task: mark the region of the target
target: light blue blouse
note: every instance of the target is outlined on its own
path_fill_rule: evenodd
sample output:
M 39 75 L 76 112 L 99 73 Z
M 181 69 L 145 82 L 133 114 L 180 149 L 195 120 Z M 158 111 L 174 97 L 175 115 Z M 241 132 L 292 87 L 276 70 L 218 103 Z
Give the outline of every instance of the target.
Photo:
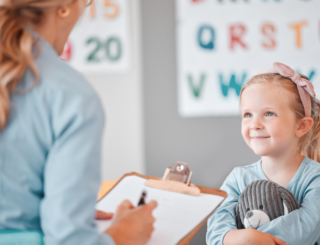
M 106 244 L 111 245 L 115 244 L 108 234 L 98 235 L 94 219 L 96 198 L 100 183 L 101 142 L 104 124 L 104 112 L 98 97 L 82 76 L 60 60 L 54 49 L 45 41 L 41 38 L 40 45 L 40 55 L 36 60 L 36 65 L 40 73 L 40 82 L 32 89 L 35 79 L 33 73 L 28 69 L 24 75 L 17 89 L 16 93 L 11 96 L 12 103 L 8 125 L 0 133 L 0 241 L 1 233 L 6 235 L 1 238 L 12 238 L 12 244 L 16 244 L 14 238 L 19 236 L 8 236 L 9 232 L 22 231 L 35 231 L 43 235 L 43 240 L 46 245 Z
M 262 226 L 258 230 L 275 236 L 281 239 L 291 245 L 314 245 L 317 240 L 320 245 L 320 164 L 306 157 L 305 157 L 294 176 L 286 187 L 296 198 L 300 207 L 299 209 L 292 212 L 285 216 L 282 216 Z M 227 192 L 228 196 L 222 204 L 208 220 L 207 241 L 207 245 L 223 245 L 223 240 L 226 233 L 233 229 L 237 229 L 236 225 L 235 212 L 239 197 L 246 186 L 253 181 L 263 179 L 267 179 L 262 170 L 260 160 L 254 164 L 242 167 L 238 167 L 233 170 L 224 182 L 221 189 Z

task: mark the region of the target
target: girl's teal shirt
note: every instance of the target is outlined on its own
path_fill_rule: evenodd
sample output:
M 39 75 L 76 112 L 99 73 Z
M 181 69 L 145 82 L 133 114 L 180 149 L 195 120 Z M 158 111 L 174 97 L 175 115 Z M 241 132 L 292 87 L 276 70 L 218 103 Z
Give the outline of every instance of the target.
M 301 163 L 299 168 L 289 183 L 286 187 L 296 198 L 300 207 L 299 209 L 293 211 L 287 215 L 279 217 L 262 226 L 258 230 L 275 236 L 281 239 L 288 244 L 293 245 L 314 245 L 317 240 L 320 245 L 320 164 L 317 162 L 305 157 Z M 218 209 L 213 214 L 208 220 L 207 241 L 207 245 L 223 245 L 224 236 L 231 230 L 237 229 L 236 223 L 235 212 L 239 197 L 246 186 L 255 180 L 267 179 L 262 169 L 261 160 L 253 164 L 242 167 L 235 168 L 229 175 L 222 185 L 221 189 L 227 192 L 228 196 Z
M 40 52 L 36 59 L 36 65 L 40 75 L 39 83 L 34 88 L 35 77 L 31 71 L 27 70 L 19 84 L 17 90 L 11 97 L 12 101 L 8 123 L 0 133 L 0 245 L 6 238 L 7 244 L 21 244 L 14 240 L 20 236 L 10 235 L 18 232 L 27 245 L 27 240 L 23 239 L 23 231 L 27 231 L 25 239 L 33 232 L 39 233 L 45 245 L 105 244 L 114 245 L 113 240 L 108 234 L 97 234 L 95 222 L 95 205 L 100 182 L 101 143 L 104 124 L 104 112 L 98 97 L 82 76 L 60 59 L 55 51 L 42 37 L 35 52 Z

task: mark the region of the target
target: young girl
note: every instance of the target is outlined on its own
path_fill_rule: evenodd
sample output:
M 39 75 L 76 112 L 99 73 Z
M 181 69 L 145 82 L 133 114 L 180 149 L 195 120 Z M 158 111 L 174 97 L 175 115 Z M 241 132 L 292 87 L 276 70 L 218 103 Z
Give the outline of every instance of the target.
M 231 245 L 240 244 L 270 244 L 311 245 L 320 240 L 320 163 L 320 128 L 319 111 L 320 101 L 316 99 L 312 84 L 306 77 L 296 73 L 289 67 L 280 63 L 274 63 L 273 67 L 253 77 L 242 89 L 240 99 L 242 118 L 242 134 L 247 144 L 257 155 L 261 156 L 261 160 L 251 165 L 235 168 L 223 183 L 221 189 L 227 192 L 228 197 L 210 218 L 208 221 L 207 244 Z M 278 218 L 264 225 L 257 230 L 253 229 L 247 229 L 237 230 L 235 212 L 239 197 L 246 186 L 252 182 L 261 179 L 268 179 L 286 188 L 294 194 L 301 208 Z

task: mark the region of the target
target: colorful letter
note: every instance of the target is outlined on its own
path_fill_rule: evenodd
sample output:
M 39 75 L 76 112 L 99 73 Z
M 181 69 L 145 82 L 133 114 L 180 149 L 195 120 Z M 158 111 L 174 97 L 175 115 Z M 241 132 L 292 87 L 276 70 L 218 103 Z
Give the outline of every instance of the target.
M 291 28 L 295 31 L 296 35 L 296 44 L 297 48 L 301 48 L 302 46 L 302 30 L 301 32 L 302 27 L 309 25 L 307 21 L 300 21 L 302 22 L 298 22 L 290 25 Z
M 215 32 L 212 26 L 208 25 L 204 25 L 202 26 L 201 26 L 198 32 L 198 42 L 201 47 L 205 49 L 214 49 L 215 33 Z M 205 43 L 203 41 L 203 33 L 205 32 L 209 32 L 210 34 L 210 40 Z
M 246 73 L 243 73 L 241 78 L 238 82 L 236 76 L 236 75 L 232 73 L 231 76 L 230 81 L 229 79 L 229 84 L 226 85 L 226 83 L 224 81 L 223 73 L 222 75 L 220 72 L 219 76 L 219 80 L 221 88 L 222 93 L 224 97 L 227 97 L 228 95 L 229 89 L 233 88 L 238 96 L 240 95 L 240 92 L 243 85 L 246 79 L 247 75 Z
M 309 75 L 307 76 L 312 83 L 313 76 L 314 77 L 316 73 L 316 71 L 315 70 L 311 70 L 309 73 Z M 302 74 L 299 70 L 296 70 L 297 73 Z
M 232 25 L 230 28 L 230 49 L 233 50 L 234 50 L 235 46 L 237 43 L 245 49 L 247 49 L 247 45 L 242 41 L 242 38 L 246 32 L 246 27 L 242 24 L 235 24 L 237 25 Z
M 267 49 L 270 50 L 272 50 L 276 48 L 276 42 L 274 38 L 274 35 L 276 31 L 276 29 L 274 25 L 270 23 L 266 23 L 262 26 L 261 30 L 263 34 L 267 39 L 267 42 L 262 42 L 262 46 Z
M 188 83 L 192 91 L 192 93 L 195 97 L 196 98 L 198 99 L 200 96 L 205 82 L 206 76 L 206 75 L 202 73 L 200 77 L 200 81 L 196 87 L 194 84 L 192 75 L 188 75 L 187 77 L 188 81 Z

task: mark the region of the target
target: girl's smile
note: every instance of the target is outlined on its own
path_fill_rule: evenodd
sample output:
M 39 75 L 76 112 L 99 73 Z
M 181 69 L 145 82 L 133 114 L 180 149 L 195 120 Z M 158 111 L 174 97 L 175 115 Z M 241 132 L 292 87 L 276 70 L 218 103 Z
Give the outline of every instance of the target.
M 256 139 L 257 140 L 262 139 L 266 139 L 271 137 L 269 136 L 250 136 L 251 139 Z

